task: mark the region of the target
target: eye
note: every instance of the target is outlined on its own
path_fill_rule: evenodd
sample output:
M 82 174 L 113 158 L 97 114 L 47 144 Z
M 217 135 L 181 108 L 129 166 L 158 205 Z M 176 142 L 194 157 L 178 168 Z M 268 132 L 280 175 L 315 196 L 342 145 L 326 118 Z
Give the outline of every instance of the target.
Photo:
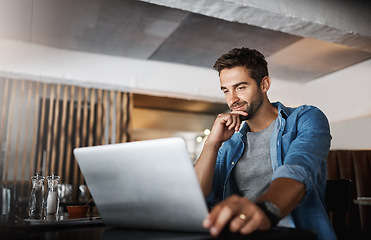
M 223 93 L 226 94 L 228 93 L 228 90 L 223 90 Z
M 243 90 L 247 87 L 243 86 L 239 86 L 238 85 L 237 90 Z

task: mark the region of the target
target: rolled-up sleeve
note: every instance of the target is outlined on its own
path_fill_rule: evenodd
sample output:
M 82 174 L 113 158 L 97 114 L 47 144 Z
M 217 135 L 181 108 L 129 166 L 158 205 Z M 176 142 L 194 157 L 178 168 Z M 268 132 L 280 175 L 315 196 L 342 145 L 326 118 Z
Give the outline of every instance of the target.
M 317 182 L 326 177 L 327 169 L 327 163 L 326 161 L 330 145 L 331 138 L 329 125 L 326 116 L 318 108 L 312 107 L 307 107 L 298 112 L 295 121 L 288 119 L 287 123 L 288 131 L 283 134 L 281 139 L 282 161 L 283 164 L 277 168 L 273 175 L 272 180 L 283 177 L 294 179 L 305 184 L 306 192 L 309 193 Z

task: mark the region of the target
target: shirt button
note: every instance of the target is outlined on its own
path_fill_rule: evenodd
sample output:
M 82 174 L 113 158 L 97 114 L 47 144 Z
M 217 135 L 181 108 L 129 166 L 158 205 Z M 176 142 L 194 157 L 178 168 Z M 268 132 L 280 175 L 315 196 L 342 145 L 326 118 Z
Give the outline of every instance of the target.
M 234 162 L 233 162 L 230 164 L 234 165 Z
M 277 144 L 278 145 L 281 143 L 278 141 Z

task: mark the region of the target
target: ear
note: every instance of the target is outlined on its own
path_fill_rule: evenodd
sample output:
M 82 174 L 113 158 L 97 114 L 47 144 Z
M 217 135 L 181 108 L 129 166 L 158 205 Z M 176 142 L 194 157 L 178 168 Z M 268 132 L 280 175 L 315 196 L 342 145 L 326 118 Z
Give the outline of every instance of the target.
M 262 80 L 261 85 L 261 91 L 262 93 L 266 93 L 269 89 L 271 84 L 271 80 L 269 76 L 265 76 Z

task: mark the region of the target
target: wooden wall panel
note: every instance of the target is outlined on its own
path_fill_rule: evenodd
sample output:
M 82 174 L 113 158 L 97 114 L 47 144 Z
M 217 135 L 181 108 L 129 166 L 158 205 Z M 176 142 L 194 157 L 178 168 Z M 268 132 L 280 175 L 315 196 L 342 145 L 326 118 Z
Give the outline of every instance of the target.
M 84 178 L 73 155 L 73 149 L 77 147 L 110 144 L 128 141 L 130 130 L 126 129 L 130 124 L 130 114 L 126 112 L 131 110 L 130 94 L 117 91 L 85 88 L 58 84 L 42 83 L 23 80 L 5 79 L 0 79 L 4 88 L 0 90 L 2 102 L 1 110 L 0 137 L 0 146 L 5 143 L 5 153 L 0 156 L 0 180 L 6 185 L 10 184 L 20 186 L 17 192 L 28 194 L 30 190 L 30 177 L 38 172 L 45 177 L 55 173 L 61 177 L 61 183 L 73 184 L 75 200 L 77 198 L 78 186 L 84 183 Z

